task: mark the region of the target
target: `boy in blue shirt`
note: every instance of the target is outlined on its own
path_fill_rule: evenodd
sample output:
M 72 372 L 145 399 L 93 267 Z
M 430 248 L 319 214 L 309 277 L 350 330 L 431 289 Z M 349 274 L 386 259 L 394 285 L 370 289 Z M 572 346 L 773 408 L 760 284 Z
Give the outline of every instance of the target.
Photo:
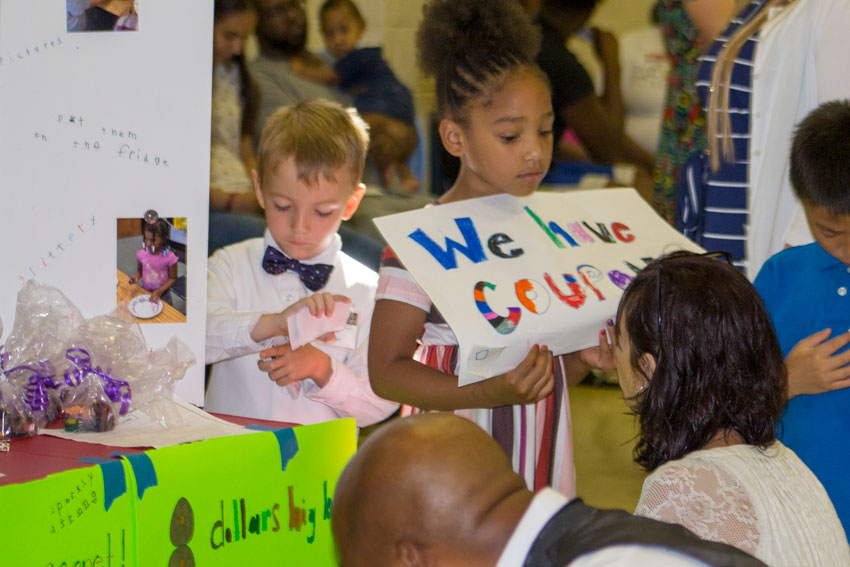
M 788 368 L 788 404 L 779 430 L 781 441 L 795 452 L 812 469 L 827 491 L 847 532 L 850 527 L 850 483 L 847 478 L 850 461 L 850 360 L 850 349 L 844 349 L 850 341 L 850 200 L 850 100 L 826 102 L 813 111 L 798 125 L 791 149 L 790 176 L 793 189 L 803 208 L 816 243 L 782 250 L 765 263 L 754 282 L 772 319 Z

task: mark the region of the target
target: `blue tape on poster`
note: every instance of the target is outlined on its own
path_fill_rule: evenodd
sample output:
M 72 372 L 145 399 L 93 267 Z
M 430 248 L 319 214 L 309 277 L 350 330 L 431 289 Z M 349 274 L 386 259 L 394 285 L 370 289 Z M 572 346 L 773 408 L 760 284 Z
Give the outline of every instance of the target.
M 273 432 L 278 441 L 281 455 L 281 467 L 282 471 L 285 471 L 289 461 L 296 455 L 299 449 L 298 442 L 293 429 L 291 428 L 284 429 L 279 429 Z
M 269 426 L 257 424 L 251 424 L 244 427 L 250 430 L 261 432 L 273 432 L 282 429 L 281 427 Z
M 99 463 L 102 472 L 104 487 L 104 494 L 103 498 L 105 511 L 108 511 L 115 499 L 126 493 L 127 489 L 124 467 L 122 462 L 113 460 L 107 462 Z
M 152 462 L 149 456 L 145 453 L 134 453 L 130 454 L 122 453 L 114 453 L 126 458 L 132 467 L 137 486 L 138 494 L 138 498 L 141 500 L 146 489 L 157 485 L 157 476 Z

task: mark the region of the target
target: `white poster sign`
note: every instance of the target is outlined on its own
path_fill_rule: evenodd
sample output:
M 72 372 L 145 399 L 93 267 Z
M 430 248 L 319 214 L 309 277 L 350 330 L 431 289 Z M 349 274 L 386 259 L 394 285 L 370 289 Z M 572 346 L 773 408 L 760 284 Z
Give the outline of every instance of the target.
M 145 292 L 134 279 L 137 252 L 142 248 L 141 223 L 146 211 L 153 210 L 169 221 L 171 232 L 167 248 L 177 256 L 177 280 L 166 303 L 156 306 L 137 301 L 135 312 L 150 348 L 158 349 L 176 334 L 190 347 L 198 362 L 178 385 L 177 393 L 189 402 L 202 403 L 206 281 L 213 3 L 158 0 L 105 0 L 79 17 L 81 2 L 69 0 L 0 0 L 0 233 L 4 242 L 0 275 L 0 313 L 7 335 L 13 324 L 17 291 L 31 277 L 60 289 L 89 317 L 111 312 L 122 298 L 130 302 Z
M 614 315 L 623 290 L 641 268 L 658 255 L 680 249 L 703 251 L 667 224 L 633 189 L 604 189 L 563 193 L 539 193 L 523 198 L 501 195 L 452 203 L 375 219 L 376 225 L 397 256 L 431 299 L 459 339 L 459 385 L 464 385 L 514 369 L 533 344 L 546 345 L 557 355 L 595 345 L 605 320 Z

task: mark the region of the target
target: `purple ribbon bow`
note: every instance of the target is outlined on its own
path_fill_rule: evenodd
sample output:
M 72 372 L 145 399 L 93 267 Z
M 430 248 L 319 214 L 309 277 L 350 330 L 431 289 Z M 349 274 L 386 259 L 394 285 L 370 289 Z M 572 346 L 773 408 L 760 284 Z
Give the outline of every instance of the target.
M 64 374 L 65 382 L 71 385 L 78 385 L 88 372 L 95 374 L 103 380 L 104 391 L 112 402 L 121 404 L 119 414 L 124 416 L 129 409 L 132 398 L 129 383 L 125 381 L 117 380 L 99 367 L 91 367 L 91 355 L 82 348 L 75 347 L 67 350 L 65 357 L 76 366 L 66 370 Z
M 35 363 L 35 366 L 25 365 L 19 365 L 6 371 L 5 367 L 9 357 L 8 353 L 2 352 L 0 355 L 0 368 L 5 376 L 20 371 L 30 372 L 27 384 L 24 389 L 24 401 L 31 407 L 34 412 L 47 410 L 49 406 L 49 397 L 46 389 L 52 386 L 52 367 L 48 361 L 40 361 Z

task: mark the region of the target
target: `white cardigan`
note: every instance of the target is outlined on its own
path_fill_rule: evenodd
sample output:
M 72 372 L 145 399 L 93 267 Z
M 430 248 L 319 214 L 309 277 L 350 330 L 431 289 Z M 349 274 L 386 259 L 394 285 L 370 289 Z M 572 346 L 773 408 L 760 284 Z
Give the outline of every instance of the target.
M 812 242 L 811 234 L 806 230 L 789 230 L 800 206 L 792 191 L 789 176 L 789 155 L 794 128 L 812 110 L 825 101 L 850 97 L 850 0 L 797 0 L 786 9 L 770 15 L 761 29 L 754 62 L 751 122 L 749 218 L 746 248 L 748 263 L 748 276 L 753 279 L 767 259 L 788 244 L 797 245 Z

